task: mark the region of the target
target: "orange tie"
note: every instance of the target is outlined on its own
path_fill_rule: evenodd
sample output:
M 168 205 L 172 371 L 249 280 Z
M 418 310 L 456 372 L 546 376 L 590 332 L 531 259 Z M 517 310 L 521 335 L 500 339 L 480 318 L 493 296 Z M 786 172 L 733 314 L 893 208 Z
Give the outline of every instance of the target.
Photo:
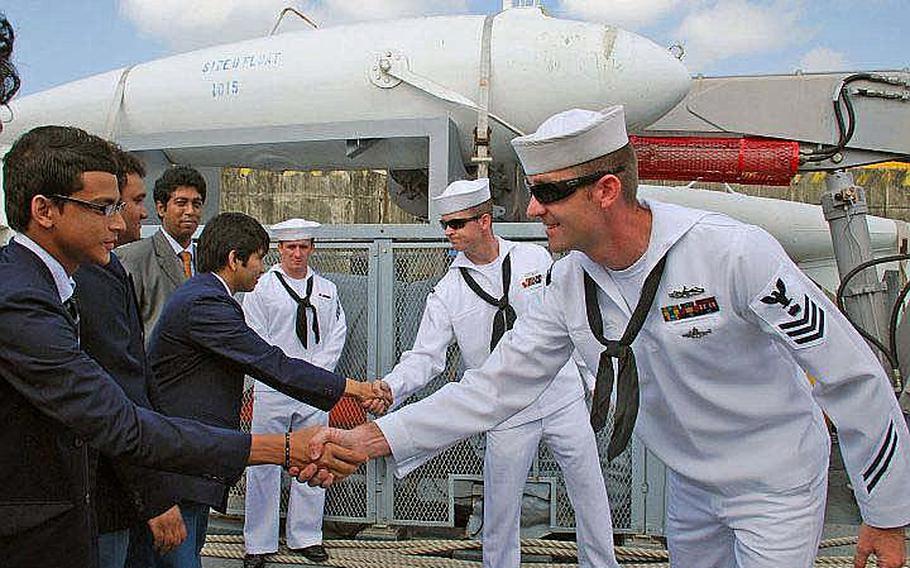
M 183 263 L 183 270 L 186 278 L 190 278 L 192 275 L 192 258 L 191 254 L 187 251 L 181 251 L 178 255 Z

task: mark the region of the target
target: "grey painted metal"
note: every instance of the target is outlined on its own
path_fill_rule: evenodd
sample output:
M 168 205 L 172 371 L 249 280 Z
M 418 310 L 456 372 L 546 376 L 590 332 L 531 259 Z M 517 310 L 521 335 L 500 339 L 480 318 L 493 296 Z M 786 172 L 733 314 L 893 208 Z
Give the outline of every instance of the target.
M 364 378 L 368 380 L 380 375 L 380 344 L 382 336 L 380 324 L 381 320 L 379 307 L 382 297 L 380 265 L 382 261 L 380 257 L 380 246 L 378 242 L 373 242 L 369 245 L 368 304 L 368 338 L 367 368 L 368 376 Z M 382 525 L 388 509 L 383 491 L 384 482 L 388 475 L 388 463 L 384 460 L 372 460 L 368 464 L 368 478 L 373 481 L 373 486 L 368 488 L 367 493 L 371 506 L 371 522 Z
M 632 443 L 632 472 L 630 501 L 631 505 L 631 517 L 628 533 L 661 536 L 665 535 L 665 525 L 666 477 L 667 469 L 664 463 L 645 447 L 638 438 L 634 437 Z
M 644 501 L 644 518 L 632 520 L 640 523 L 641 533 L 658 536 L 664 536 L 666 525 L 666 485 L 667 467 L 662 461 L 642 446 L 638 461 L 645 464 L 645 482 L 644 491 L 640 492 Z M 633 494 L 633 504 L 635 499 Z
M 844 170 L 828 173 L 826 180 L 826 190 L 821 199 L 823 211 L 830 228 L 837 267 L 841 278 L 859 264 L 873 259 L 871 238 L 866 220 L 868 210 L 864 189 L 854 184 L 853 174 Z M 871 268 L 854 276 L 845 290 L 845 308 L 852 321 L 887 345 L 888 341 L 888 318 L 886 310 L 887 286 L 878 279 L 878 270 Z
M 395 279 L 394 257 L 391 238 L 377 239 L 374 244 L 375 248 L 377 275 L 377 304 L 376 302 L 377 324 L 376 346 L 377 352 L 377 373 L 372 379 L 385 375 L 394 366 L 395 358 L 393 339 L 386 330 L 394 329 L 395 315 L 394 301 L 395 297 L 394 283 Z M 393 515 L 393 486 L 394 480 L 387 460 L 383 459 L 377 470 L 378 478 L 376 486 L 377 508 L 377 523 L 381 525 L 389 524 Z
M 320 170 L 422 168 L 431 163 L 433 158 L 449 161 L 450 131 L 456 128 L 449 116 L 423 118 L 274 125 L 220 129 L 165 132 L 142 135 L 123 135 L 116 139 L 125 149 L 148 151 L 160 150 L 166 152 L 171 162 L 216 167 L 242 166 L 275 169 Z M 348 156 L 347 140 L 376 139 L 370 148 L 352 158 Z
M 126 135 L 116 139 L 125 149 L 141 152 L 159 166 L 150 169 L 150 175 L 160 173 L 166 165 L 174 163 L 189 164 L 201 169 L 236 166 L 270 169 L 306 170 L 401 169 L 428 169 L 428 197 L 440 194 L 450 182 L 465 177 L 458 131 L 451 116 L 430 118 L 359 121 L 337 123 L 299 124 L 157 133 L 149 135 Z M 220 170 L 206 177 L 215 194 L 220 184 Z M 422 215 L 432 219 L 436 218 L 431 199 Z M 217 203 L 217 199 L 207 199 L 208 203 Z
M 372 224 L 324 225 L 320 229 L 320 239 L 354 241 L 373 241 L 378 239 L 406 240 L 410 242 L 447 242 L 444 234 L 438 223 L 434 222 L 429 224 L 394 225 Z M 530 223 L 495 223 L 495 233 L 505 238 L 519 240 L 532 240 L 541 241 L 546 239 L 544 225 L 538 222 Z
M 832 103 L 832 99 L 844 77 L 851 73 L 814 73 L 808 74 L 696 78 L 688 95 L 673 109 L 646 129 L 646 135 L 667 133 L 679 135 L 726 134 L 757 136 L 799 141 L 807 145 L 818 144 L 834 145 L 838 138 Z M 888 86 L 886 90 L 897 97 L 868 96 L 851 90 L 857 118 L 855 133 L 840 162 L 827 161 L 803 166 L 804 170 L 826 170 L 843 168 L 849 165 L 878 162 L 910 154 L 910 139 L 905 135 L 910 129 L 910 86 L 910 73 L 904 71 L 877 71 L 874 74 L 893 78 L 906 84 Z M 856 85 L 882 91 L 882 86 L 860 81 Z
M 334 225 L 327 224 L 320 227 L 319 242 L 346 243 L 371 243 L 379 239 L 390 239 L 394 241 L 405 240 L 409 242 L 447 242 L 444 234 L 437 223 L 432 224 L 356 224 Z M 542 224 L 538 222 L 530 223 L 495 223 L 496 233 L 504 238 L 525 241 L 545 241 L 545 230 Z M 147 224 L 142 226 L 142 238 L 152 236 L 161 226 L 157 224 Z M 201 224 L 193 237 L 197 239 L 205 225 Z
M 632 464 L 631 491 L 630 524 L 633 531 L 643 533 L 642 529 L 646 524 L 647 501 L 650 488 L 648 483 L 646 461 L 646 450 L 635 435 L 631 442 L 631 451 L 636 458 Z

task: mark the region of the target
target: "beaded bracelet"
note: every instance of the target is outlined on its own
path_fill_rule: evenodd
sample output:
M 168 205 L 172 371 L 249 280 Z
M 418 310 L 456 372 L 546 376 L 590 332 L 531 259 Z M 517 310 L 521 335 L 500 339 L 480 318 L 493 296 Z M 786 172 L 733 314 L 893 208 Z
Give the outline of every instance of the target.
M 290 448 L 290 433 L 289 431 L 285 433 L 285 442 L 284 451 L 285 449 L 284 467 L 286 470 L 290 469 L 290 459 L 291 455 Z

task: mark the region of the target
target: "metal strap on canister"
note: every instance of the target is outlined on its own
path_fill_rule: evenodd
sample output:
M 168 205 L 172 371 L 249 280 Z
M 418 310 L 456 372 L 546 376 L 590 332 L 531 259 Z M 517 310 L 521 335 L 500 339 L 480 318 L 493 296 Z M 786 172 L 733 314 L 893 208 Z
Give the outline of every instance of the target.
M 496 16 L 491 14 L 485 17 L 481 43 L 477 120 L 477 124 L 474 135 L 474 154 L 471 161 L 477 164 L 477 178 L 483 178 L 489 177 L 489 165 L 492 161 L 489 147 L 490 142 L 489 112 L 491 77 L 491 51 L 493 22 Z
M 124 69 L 121 74 L 111 102 L 107 118 L 105 122 L 104 137 L 109 140 L 113 140 L 117 128 L 119 124 L 120 110 L 122 106 L 124 98 L 126 81 L 129 74 L 134 66 L 129 66 Z

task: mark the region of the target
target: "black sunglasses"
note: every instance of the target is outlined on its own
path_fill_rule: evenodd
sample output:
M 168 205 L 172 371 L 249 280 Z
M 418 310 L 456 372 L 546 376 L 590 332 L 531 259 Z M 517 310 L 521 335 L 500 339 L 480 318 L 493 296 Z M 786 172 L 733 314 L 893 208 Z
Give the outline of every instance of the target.
M 445 230 L 449 227 L 455 230 L 461 229 L 468 223 L 479 219 L 484 215 L 482 214 L 474 216 L 465 218 L 457 218 L 446 220 L 439 219 L 441 220 L 439 222 L 442 229 Z
M 69 202 L 82 206 L 104 216 L 109 217 L 122 212 L 126 205 L 122 200 L 115 203 L 105 205 L 71 197 L 57 194 L 46 196 L 51 199 Z
M 613 170 L 607 171 L 603 171 L 571 179 L 552 182 L 548 182 L 533 184 L 526 178 L 526 183 L 531 194 L 540 204 L 549 204 L 567 198 L 578 189 L 596 182 L 603 177 L 607 175 L 614 175 L 623 171 L 625 168 L 621 166 Z

